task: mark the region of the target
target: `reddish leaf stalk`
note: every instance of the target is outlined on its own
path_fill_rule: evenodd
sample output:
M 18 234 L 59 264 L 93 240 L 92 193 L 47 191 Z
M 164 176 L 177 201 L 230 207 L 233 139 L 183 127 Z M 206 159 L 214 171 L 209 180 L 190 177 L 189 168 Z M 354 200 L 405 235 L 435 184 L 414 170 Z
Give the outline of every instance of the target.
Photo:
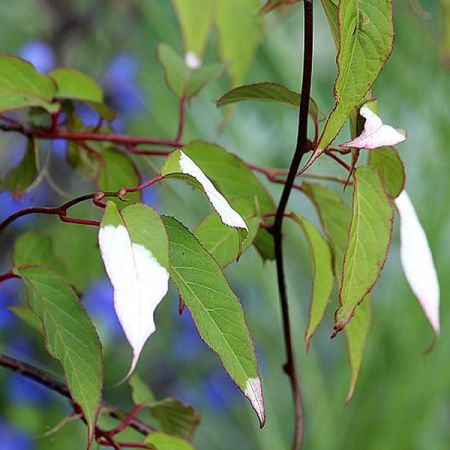
M 15 274 L 11 271 L 8 272 L 4 274 L 0 275 L 0 283 L 4 282 L 5 281 L 10 279 L 19 278 L 19 276 Z

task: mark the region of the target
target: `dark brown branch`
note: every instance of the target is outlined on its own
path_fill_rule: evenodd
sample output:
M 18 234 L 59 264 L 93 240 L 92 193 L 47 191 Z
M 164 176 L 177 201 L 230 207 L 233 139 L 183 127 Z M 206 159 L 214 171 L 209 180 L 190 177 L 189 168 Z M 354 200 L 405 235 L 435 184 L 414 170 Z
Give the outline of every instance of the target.
M 303 62 L 303 77 L 301 91 L 301 98 L 299 114 L 297 141 L 294 154 L 277 210 L 272 231 L 274 239 L 277 271 L 282 318 L 287 360 L 284 366 L 284 370 L 289 377 L 294 398 L 295 414 L 295 433 L 293 449 L 299 450 L 302 444 L 304 424 L 302 398 L 295 362 L 295 354 L 292 339 L 287 292 L 283 261 L 282 236 L 282 229 L 286 208 L 290 194 L 294 186 L 295 180 L 303 155 L 309 150 L 307 136 L 308 114 L 312 74 L 313 42 L 313 0 L 304 0 L 304 39 Z
M 1 354 L 0 357 L 0 365 L 26 377 L 54 391 L 68 399 L 72 405 L 76 405 L 71 396 L 67 385 L 47 372 L 28 363 L 11 357 L 7 355 Z M 135 417 L 133 417 L 127 421 L 127 426 L 145 436 L 153 432 L 153 428 Z M 106 410 L 110 416 L 122 422 L 130 416 L 130 414 L 106 403 L 102 403 L 102 409 Z

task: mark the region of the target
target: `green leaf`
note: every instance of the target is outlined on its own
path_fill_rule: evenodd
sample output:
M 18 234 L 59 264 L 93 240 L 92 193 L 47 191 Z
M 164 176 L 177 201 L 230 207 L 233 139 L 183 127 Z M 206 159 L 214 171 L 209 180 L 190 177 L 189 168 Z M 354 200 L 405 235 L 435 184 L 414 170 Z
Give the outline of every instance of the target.
M 18 109 L 28 107 L 41 107 L 45 109 L 51 114 L 59 110 L 59 104 L 52 103 L 56 90 L 56 86 L 51 78 L 36 71 L 32 64 L 20 58 L 7 55 L 0 55 L 0 112 Z
M 149 445 L 151 449 L 160 450 L 194 450 L 192 446 L 186 441 L 176 437 L 172 436 L 159 432 L 154 432 L 149 435 L 145 438 L 145 443 Z
M 338 10 L 338 0 L 321 0 L 322 5 L 326 15 L 330 28 L 333 39 L 337 48 L 339 47 L 339 33 Z
M 9 306 L 8 309 L 10 310 L 20 319 L 36 331 L 42 335 L 44 335 L 44 330 L 41 322 L 38 316 L 31 311 L 28 307 L 20 306 Z
M 161 427 L 162 431 L 173 436 L 189 440 L 192 438 L 201 420 L 200 415 L 191 405 L 187 405 L 176 399 L 171 397 L 155 402 L 149 405 L 151 415 L 158 421 Z
M 181 28 L 184 45 L 186 53 L 191 53 L 199 59 L 202 57 L 213 22 L 215 7 L 215 2 L 210 0 L 172 0 L 173 5 Z
M 305 343 L 307 350 L 309 347 L 310 340 L 323 318 L 326 310 L 333 286 L 333 280 L 332 257 L 329 245 L 316 228 L 307 220 L 293 213 L 292 218 L 302 229 L 307 239 L 310 248 L 313 265 L 313 283 L 311 304 L 310 308 L 309 321 L 305 335 Z
M 188 67 L 182 58 L 178 56 L 174 50 L 166 44 L 159 44 L 157 51 L 157 56 L 159 61 L 163 67 L 165 75 L 166 83 L 173 93 L 179 97 L 190 98 L 194 96 L 209 82 L 220 77 L 225 69 L 224 65 L 220 63 L 206 65 L 197 69 L 192 69 Z
M 260 14 L 265 14 L 274 10 L 281 7 L 286 6 L 292 5 L 299 2 L 301 0 L 267 0 L 265 4 L 263 6 L 260 11 Z
M 100 190 L 105 191 L 116 191 L 123 187 L 131 187 L 139 185 L 141 182 L 140 176 L 138 170 L 129 156 L 122 152 L 113 148 L 107 147 L 102 152 L 103 163 L 99 171 L 97 183 Z M 140 202 L 142 193 L 138 192 L 127 194 L 126 198 L 132 202 Z M 123 202 L 117 199 L 113 199 L 114 202 L 119 205 L 123 205 Z
M 269 82 L 260 82 L 262 83 L 249 84 L 237 87 L 229 91 L 216 101 L 216 105 L 219 107 L 238 102 L 252 100 L 267 102 L 277 102 L 298 108 L 300 103 L 300 94 L 289 89 L 285 86 L 277 83 Z M 315 119 L 317 119 L 319 115 L 318 107 L 315 101 L 311 97 L 309 105 L 309 114 Z
M 263 37 L 262 21 L 257 14 L 260 8 L 260 4 L 259 0 L 217 0 L 216 23 L 219 34 L 219 50 L 222 60 L 229 63 L 227 70 L 232 80 L 232 84 L 235 85 L 242 83 L 253 61 L 257 48 Z
M 242 392 L 247 396 L 258 415 L 262 427 L 265 421 L 265 412 L 258 366 L 252 340 L 245 321 L 242 308 L 237 298 L 231 290 L 218 264 L 201 245 L 197 240 L 181 223 L 170 217 L 164 217 L 163 220 L 166 227 L 169 239 L 170 271 L 171 277 L 177 286 L 180 295 L 189 309 L 201 337 L 210 348 L 218 354 L 226 370 Z
M 155 402 L 155 398 L 153 393 L 150 388 L 142 379 L 136 372 L 129 378 L 128 383 L 132 390 L 132 398 L 135 405 L 149 405 Z
M 337 60 L 338 68 L 338 76 L 336 80 L 334 89 L 336 101 L 336 105 L 328 119 L 318 145 L 317 154 L 322 153 L 330 144 L 339 132 L 352 111 L 358 106 L 376 79 L 391 53 L 394 34 L 392 14 L 392 2 L 388 0 L 379 0 L 375 2 L 368 2 L 360 0 L 341 0 L 339 4 L 339 51 Z
M 195 231 L 195 235 L 200 242 L 209 253 L 214 257 L 221 267 L 224 267 L 237 259 L 253 242 L 258 231 L 260 220 L 247 202 L 242 200 L 232 204 L 244 219 L 249 229 L 249 231 L 241 245 L 239 233 L 235 229 L 225 226 L 217 213 L 212 213 L 205 218 L 200 224 Z
M 75 293 L 63 278 L 45 269 L 36 267 L 20 269 L 17 273 L 23 280 L 26 287 L 28 303 L 35 314 L 40 318 L 44 331 L 47 350 L 52 356 L 60 361 L 63 366 L 68 386 L 72 397 L 81 407 L 88 425 L 89 437 L 89 443 L 93 440 L 94 429 L 100 406 L 103 375 L 101 345 L 95 329 L 93 325 L 80 303 Z
M 382 147 L 369 151 L 369 164 L 379 177 L 388 196 L 392 198 L 398 197 L 403 190 L 405 185 L 405 169 L 397 151 L 392 147 Z
M 23 159 L 17 166 L 10 170 L 1 184 L 2 188 L 11 192 L 15 197 L 19 198 L 23 196 L 38 176 L 36 160 L 36 154 L 35 145 L 33 140 L 29 140 Z
M 355 172 L 355 181 L 353 199 L 353 207 L 352 218 L 344 260 L 342 282 L 339 293 L 340 307 L 335 314 L 335 332 L 342 330 L 352 317 L 357 306 L 370 291 L 376 282 L 382 270 L 389 249 L 393 218 L 393 210 L 380 181 L 370 167 L 358 167 Z
M 349 403 L 353 395 L 356 386 L 360 371 L 364 352 L 366 347 L 368 334 L 369 332 L 372 320 L 372 313 L 371 296 L 367 295 L 357 309 L 353 318 L 344 330 L 346 338 L 349 357 L 349 361 L 351 370 L 351 378 L 349 391 L 345 402 Z
M 95 154 L 88 151 L 81 147 L 74 141 L 67 142 L 67 147 L 66 160 L 69 165 L 80 173 L 85 177 L 89 179 L 93 179 L 98 177 L 101 164 L 103 158 L 99 152 Z
M 58 68 L 49 73 L 49 76 L 56 82 L 57 88 L 56 97 L 98 103 L 103 103 L 104 99 L 104 95 L 102 90 L 95 80 L 85 74 L 74 69 L 64 68 Z

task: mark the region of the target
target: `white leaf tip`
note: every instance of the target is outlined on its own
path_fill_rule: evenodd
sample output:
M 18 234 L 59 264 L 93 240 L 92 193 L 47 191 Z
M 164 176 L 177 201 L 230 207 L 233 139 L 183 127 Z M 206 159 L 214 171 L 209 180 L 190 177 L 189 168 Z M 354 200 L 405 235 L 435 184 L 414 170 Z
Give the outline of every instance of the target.
M 259 377 L 251 378 L 247 379 L 246 387 L 244 391 L 244 395 L 248 398 L 252 406 L 257 413 L 261 428 L 264 426 L 266 420 L 265 411 L 264 401 L 263 397 L 261 381 Z
M 185 63 L 189 69 L 197 69 L 201 67 L 202 63 L 201 59 L 200 59 L 194 52 L 190 51 L 186 53 L 185 58 Z

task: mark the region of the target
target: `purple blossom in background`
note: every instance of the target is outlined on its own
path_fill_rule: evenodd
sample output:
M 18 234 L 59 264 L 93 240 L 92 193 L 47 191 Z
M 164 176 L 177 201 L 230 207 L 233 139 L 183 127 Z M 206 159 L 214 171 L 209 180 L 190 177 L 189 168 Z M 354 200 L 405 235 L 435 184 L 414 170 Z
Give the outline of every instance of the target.
M 2 450 L 32 450 L 36 448 L 36 441 L 22 431 L 5 422 L 0 422 L 0 444 Z
M 189 312 L 186 309 L 180 317 L 177 310 L 176 315 L 178 316 L 174 318 L 177 327 L 175 333 L 177 334 L 171 340 L 172 349 L 173 353 L 176 357 L 176 359 L 188 362 L 193 361 L 198 358 L 202 351 L 208 350 L 201 340 L 196 329 L 194 322 Z
M 17 300 L 22 283 L 20 280 L 12 279 L 0 284 L 0 329 L 4 330 L 6 329 L 10 329 L 16 326 L 18 319 L 8 308 L 8 306 L 17 304 Z M 1 271 L 4 272 L 5 270 Z
M 200 383 L 203 387 L 203 394 L 202 399 L 206 408 L 210 408 L 218 410 L 229 409 L 240 396 L 240 391 L 223 369 L 219 369 L 204 377 L 202 384 Z
M 38 71 L 45 73 L 49 72 L 54 68 L 55 64 L 55 56 L 53 50 L 46 42 L 39 40 L 33 40 L 26 43 L 18 52 L 19 56 L 28 61 L 32 63 Z
M 148 188 L 150 189 L 145 189 L 141 191 L 143 204 L 144 203 L 153 208 L 156 208 L 159 204 L 159 196 L 157 190 L 158 189 Z
M 4 390 L 6 397 L 11 404 L 36 405 L 48 404 L 51 400 L 48 389 L 37 383 L 17 374 L 10 374 L 5 384 Z

